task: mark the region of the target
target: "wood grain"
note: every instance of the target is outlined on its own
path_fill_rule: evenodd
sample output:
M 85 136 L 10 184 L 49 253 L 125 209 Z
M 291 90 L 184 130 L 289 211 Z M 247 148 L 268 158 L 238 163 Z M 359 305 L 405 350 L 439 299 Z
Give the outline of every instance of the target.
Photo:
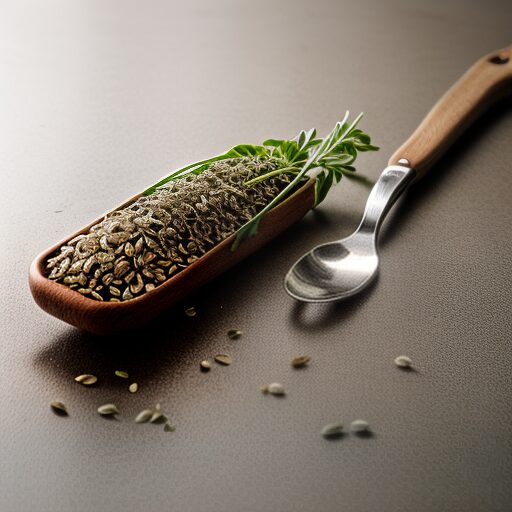
M 493 103 L 504 96 L 512 93 L 512 46 L 488 55 L 479 60 L 446 92 L 430 111 L 415 131 L 406 141 L 392 156 L 389 161 L 389 165 L 397 164 L 399 160 L 405 158 L 417 172 L 417 177 L 421 178 L 444 153 L 464 130 L 471 124 Z
M 212 279 L 216 277 L 277 236 L 286 229 L 299 220 L 314 206 L 314 180 L 309 180 L 299 189 L 266 215 L 261 222 L 258 234 L 244 241 L 236 251 L 230 251 L 235 235 L 230 236 L 205 254 L 188 267 L 153 290 L 133 299 L 119 303 L 103 302 L 88 298 L 64 285 L 47 278 L 44 273 L 45 263 L 49 256 L 69 240 L 80 234 L 88 232 L 91 227 L 101 221 L 104 217 L 95 220 L 82 229 L 44 251 L 32 262 L 29 273 L 29 285 L 35 301 L 46 312 L 74 326 L 96 334 L 109 334 L 126 331 L 140 327 L 181 301 L 188 295 Z M 134 201 L 142 194 L 138 194 L 115 209 L 121 209 Z

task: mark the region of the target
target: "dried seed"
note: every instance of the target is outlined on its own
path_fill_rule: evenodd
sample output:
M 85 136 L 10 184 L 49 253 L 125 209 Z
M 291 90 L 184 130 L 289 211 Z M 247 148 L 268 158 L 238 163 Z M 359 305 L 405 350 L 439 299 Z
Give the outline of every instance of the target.
M 131 384 L 130 384 L 129 388 L 128 388 L 131 393 L 136 393 L 138 390 L 138 385 L 137 383 L 133 383 Z
M 394 361 L 396 366 L 401 367 L 399 368 L 407 369 L 411 368 L 412 364 L 412 360 L 407 356 L 397 356 Z
M 154 411 L 147 409 L 142 411 L 136 416 L 135 421 L 137 423 L 144 423 L 149 422 L 154 412 Z
M 212 365 L 210 361 L 208 360 L 203 360 L 202 362 L 201 360 L 200 367 L 201 371 L 205 372 L 209 371 L 212 367 Z
M 321 435 L 326 438 L 339 438 L 343 436 L 343 425 L 340 421 L 340 423 L 329 424 L 323 427 L 321 431 Z
M 155 289 L 155 285 L 153 283 L 149 283 L 145 285 L 145 289 L 147 293 L 148 292 L 154 289 Z
M 242 331 L 238 330 L 229 330 L 227 334 L 230 339 L 234 340 L 240 338 L 242 334 Z
M 166 279 L 165 275 L 161 273 L 156 273 L 155 271 L 155 276 L 158 281 L 162 282 L 166 281 Z M 195 310 L 194 313 L 190 315 L 190 314 L 187 316 L 195 316 Z M 191 309 L 190 307 L 189 309 Z
M 154 253 L 147 251 L 149 252 L 144 253 L 142 260 L 143 265 L 146 265 L 154 259 L 156 258 L 156 255 Z
M 164 427 L 164 431 L 167 432 L 173 432 L 177 429 L 176 428 L 175 426 L 168 423 L 166 423 Z
M 95 264 L 96 260 L 94 255 L 92 256 L 91 256 L 85 261 L 83 266 L 83 270 L 85 273 L 89 273 L 93 265 Z
M 228 366 L 228 365 L 232 364 L 232 359 L 229 355 L 223 354 L 217 354 L 214 358 L 214 360 L 218 363 L 222 365 Z
M 154 273 L 152 272 L 147 268 L 143 268 L 142 270 L 142 274 L 146 277 L 150 278 L 150 279 L 154 278 Z
M 109 249 L 107 235 L 104 235 L 100 237 L 99 242 L 101 248 L 106 251 Z
M 134 255 L 135 251 L 134 246 L 129 242 L 128 241 L 125 245 L 124 251 L 126 255 L 126 256 L 131 257 Z
M 129 376 L 127 372 L 126 371 L 122 371 L 118 370 L 116 372 L 115 370 L 115 375 L 121 378 L 127 379 Z
M 134 246 L 135 254 L 139 254 L 142 250 L 144 246 L 144 240 L 142 237 L 138 239 Z
M 260 387 L 260 391 L 264 394 L 268 394 L 268 387 L 269 389 L 268 385 L 265 385 Z
M 98 380 L 96 376 L 89 374 L 82 374 L 84 375 L 77 376 L 74 380 L 86 386 L 89 386 L 95 384 Z
M 370 428 L 368 422 L 364 420 L 359 419 L 352 421 L 352 422 L 350 426 L 350 430 L 355 433 L 358 434 L 368 433 Z
M 127 284 L 128 283 L 135 277 L 135 271 L 131 271 L 125 276 L 124 280 Z
M 296 357 L 292 359 L 291 364 L 292 368 L 301 368 L 307 365 L 311 359 L 310 356 L 305 355 L 301 355 Z
M 143 289 L 144 283 L 139 273 L 138 274 L 137 272 L 136 277 L 137 282 L 133 284 L 130 285 L 130 289 L 133 294 L 137 294 Z
M 130 263 L 126 260 L 122 260 L 117 262 L 114 268 L 114 276 L 118 278 L 122 277 L 127 272 L 128 272 L 130 268 Z
M 157 410 L 153 412 L 153 413 L 149 420 L 151 424 L 152 423 L 157 423 L 161 422 L 166 419 L 165 418 L 164 414 L 161 411 Z
M 268 385 L 267 390 L 268 393 L 277 396 L 284 396 L 286 393 L 284 388 L 282 384 L 275 382 Z
M 195 307 L 190 307 L 186 309 L 185 310 L 185 314 L 190 317 L 192 317 L 196 316 L 196 312 Z
M 58 415 L 63 416 L 68 415 L 68 413 L 66 407 L 62 402 L 58 401 L 51 401 L 50 406 L 54 412 Z
M 97 412 L 101 415 L 108 416 L 118 414 L 120 413 L 116 406 L 113 404 L 105 404 L 99 407 L 98 406 Z
M 102 280 L 103 284 L 107 286 L 111 283 L 114 277 L 113 273 L 103 274 Z
M 102 296 L 98 293 L 94 291 L 92 291 L 91 294 L 92 297 L 97 300 L 102 301 L 104 300 Z
M 127 288 L 125 289 L 122 296 L 123 300 L 128 300 L 133 298 L 133 296 L 131 292 L 130 291 L 129 287 L 125 287 Z
M 109 290 L 111 295 L 115 297 L 119 297 L 121 294 L 121 292 L 117 287 L 111 286 L 110 285 Z

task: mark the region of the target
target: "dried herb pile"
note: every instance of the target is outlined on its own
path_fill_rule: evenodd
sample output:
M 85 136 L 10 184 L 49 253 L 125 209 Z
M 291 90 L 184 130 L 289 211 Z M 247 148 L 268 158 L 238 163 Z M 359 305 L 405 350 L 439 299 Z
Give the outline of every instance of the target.
M 288 174 L 277 175 L 251 187 L 245 187 L 244 182 L 276 169 L 278 164 L 271 159 L 241 157 L 212 163 L 210 167 L 199 175 L 190 175 L 178 181 L 172 181 L 148 196 L 143 196 L 132 204 L 107 216 L 103 221 L 91 228 L 89 233 L 80 235 L 61 247 L 59 253 L 48 260 L 49 278 L 69 286 L 82 294 L 97 300 L 113 302 L 130 299 L 153 289 L 170 277 L 189 265 L 214 246 L 229 236 L 252 218 L 291 181 Z
M 231 235 L 237 233 L 233 249 L 237 248 L 244 238 L 255 234 L 263 216 L 306 180 L 308 172 L 315 170 L 315 204 L 320 204 L 332 186 L 340 181 L 343 176 L 353 177 L 355 169 L 352 165 L 360 151 L 371 151 L 379 149 L 371 145 L 370 137 L 356 127 L 361 115 L 349 124 L 347 114 L 324 139 L 316 138 L 316 130 L 302 131 L 292 140 L 269 139 L 260 146 L 240 145 L 218 156 L 189 165 L 173 173 L 145 191 L 143 196 L 129 206 L 113 212 L 89 231 L 71 240 L 47 261 L 46 269 L 48 278 L 65 285 L 92 299 L 113 302 L 125 301 L 149 292 L 195 261 L 214 246 Z

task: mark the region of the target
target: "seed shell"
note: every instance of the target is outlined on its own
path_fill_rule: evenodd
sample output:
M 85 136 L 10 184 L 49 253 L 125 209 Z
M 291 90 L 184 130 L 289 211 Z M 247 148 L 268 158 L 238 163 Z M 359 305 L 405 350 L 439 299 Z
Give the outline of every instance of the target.
M 62 402 L 58 401 L 51 401 L 50 406 L 54 412 L 58 415 L 64 416 L 69 414 L 68 413 L 66 407 Z
M 231 364 L 232 364 L 232 359 L 229 355 L 223 354 L 217 354 L 214 358 L 216 362 L 222 365 L 227 366 Z
M 118 370 L 116 372 L 115 370 L 115 375 L 121 378 L 127 379 L 129 376 L 127 372 Z
M 118 414 L 120 413 L 117 407 L 113 404 L 105 404 L 99 407 L 98 406 L 97 412 L 101 415 L 108 416 Z
M 229 330 L 227 334 L 230 339 L 234 340 L 240 338 L 242 334 L 242 331 L 238 330 Z
M 155 411 L 149 410 L 151 409 L 147 409 L 142 411 L 136 416 L 135 421 L 137 423 L 144 423 L 149 422 L 151 418 L 154 412 Z
M 202 362 L 201 360 L 200 367 L 201 371 L 206 372 L 208 372 L 212 367 L 212 365 L 210 361 L 208 360 L 203 360 Z
M 268 393 L 277 396 L 284 396 L 286 393 L 284 388 L 282 384 L 280 383 L 275 382 L 268 385 L 267 390 Z
M 132 393 L 136 393 L 138 390 L 138 385 L 135 381 L 134 383 L 130 384 L 128 390 Z
M 338 438 L 342 436 L 343 434 L 343 425 L 340 421 L 339 423 L 328 424 L 323 427 L 321 431 L 321 435 L 326 438 Z
M 165 418 L 164 414 L 161 411 L 157 410 L 153 412 L 153 413 L 149 420 L 151 424 L 152 423 L 157 423 L 162 422 Z
M 412 360 L 407 356 L 402 355 L 395 358 L 394 363 L 395 361 L 395 365 L 401 368 L 407 369 L 411 368 L 412 364 Z
M 74 380 L 80 383 L 83 385 L 88 386 L 95 384 L 98 380 L 96 376 L 89 374 L 85 374 L 77 376 Z
M 185 313 L 187 316 L 192 317 L 196 316 L 197 312 L 196 313 L 195 307 L 190 307 L 186 309 L 185 308 Z
M 370 427 L 368 422 L 364 420 L 358 419 L 351 422 L 350 429 L 353 432 L 357 434 L 361 434 L 369 432 Z
M 167 432 L 174 432 L 176 429 L 175 425 L 172 425 L 168 423 L 166 423 L 166 425 L 164 427 L 164 431 Z
M 305 355 L 301 355 L 292 359 L 291 364 L 292 368 L 302 368 L 308 364 L 311 359 L 310 356 Z

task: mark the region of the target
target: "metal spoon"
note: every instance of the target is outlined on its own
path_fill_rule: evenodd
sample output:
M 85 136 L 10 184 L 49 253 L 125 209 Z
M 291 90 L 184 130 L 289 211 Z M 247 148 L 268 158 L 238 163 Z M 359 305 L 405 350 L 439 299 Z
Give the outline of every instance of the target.
M 387 213 L 400 195 L 411 182 L 422 177 L 442 155 L 459 135 L 486 109 L 498 99 L 512 92 L 512 46 L 484 57 L 475 63 L 445 94 L 432 109 L 408 140 L 396 151 L 370 193 L 361 223 L 354 233 L 345 239 L 317 246 L 294 264 L 285 277 L 285 289 L 293 297 L 304 302 L 328 302 L 340 300 L 355 295 L 366 287 L 377 274 L 379 263 L 377 244 L 379 229 Z

